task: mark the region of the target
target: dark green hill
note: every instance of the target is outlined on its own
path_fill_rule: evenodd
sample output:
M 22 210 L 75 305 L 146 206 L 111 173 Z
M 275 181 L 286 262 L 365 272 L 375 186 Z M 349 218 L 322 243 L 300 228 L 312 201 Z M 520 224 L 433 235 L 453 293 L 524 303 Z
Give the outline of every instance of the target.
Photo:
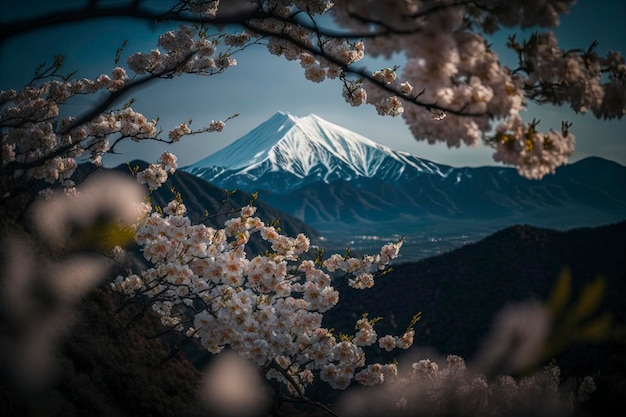
M 547 300 L 563 267 L 572 270 L 574 296 L 585 284 L 600 274 L 607 279 L 607 291 L 602 308 L 612 310 L 623 317 L 624 311 L 623 295 L 626 291 L 626 222 L 607 226 L 560 231 L 524 226 L 515 226 L 505 229 L 479 241 L 448 253 L 411 263 L 397 265 L 391 273 L 378 279 L 374 288 L 367 291 L 359 291 L 348 288 L 342 290 L 340 306 L 333 310 L 333 315 L 358 317 L 368 310 L 375 316 L 394 317 L 399 327 L 404 326 L 415 312 L 421 311 L 423 319 L 418 327 L 417 343 L 434 346 L 442 352 L 470 356 L 489 326 L 491 317 L 508 302 L 532 298 Z
M 108 288 L 104 287 L 91 293 L 79 306 L 79 318 L 57 351 L 58 371 L 47 389 L 30 392 L 22 390 L 5 379 L 0 380 L 0 412 L 4 416 L 50 417 L 55 416 L 74 417 L 179 416 L 199 417 L 206 416 L 206 411 L 197 395 L 201 379 L 201 373 L 181 356 L 162 362 L 168 353 L 168 348 L 162 340 L 147 338 L 161 331 L 158 319 L 150 313 L 134 321 L 139 311 L 136 307 L 117 313 L 119 303 Z

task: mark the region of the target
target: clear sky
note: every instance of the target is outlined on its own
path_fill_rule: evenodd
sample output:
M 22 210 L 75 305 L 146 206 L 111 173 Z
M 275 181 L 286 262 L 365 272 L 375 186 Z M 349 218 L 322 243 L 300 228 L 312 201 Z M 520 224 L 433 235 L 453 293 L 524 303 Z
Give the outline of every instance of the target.
M 373 107 L 352 108 L 342 99 L 340 81 L 331 80 L 318 84 L 306 80 L 299 64 L 269 54 L 264 46 L 256 46 L 235 57 L 239 64 L 220 75 L 209 77 L 185 76 L 172 80 L 160 80 L 130 95 L 136 99 L 133 108 L 151 118 L 160 117 L 160 124 L 166 132 L 182 121 L 193 119 L 192 127 L 198 128 L 236 113 L 241 115 L 229 123 L 223 132 L 189 137 L 174 146 L 168 146 L 161 143 L 141 144 L 129 143 L 119 148 L 124 154 L 106 158 L 105 163 L 110 166 L 137 158 L 154 162 L 164 149 L 176 153 L 181 166 L 193 163 L 233 142 L 273 115 L 277 111 L 285 111 L 299 117 L 312 113 L 388 146 L 439 163 L 455 166 L 495 165 L 488 147 L 449 149 L 444 145 L 435 146 L 414 141 L 402 118 L 379 117 Z M 135 51 L 147 52 L 156 47 L 157 36 L 169 28 L 125 18 L 119 18 L 76 23 L 39 31 L 12 39 L 0 47 L 0 89 L 19 88 L 32 77 L 33 70 L 38 63 L 51 61 L 53 53 L 66 54 L 66 71 L 78 70 L 77 76 L 94 78 L 102 73 L 110 74 L 116 50 L 125 39 L 129 41 L 122 59 Z M 556 31 L 561 48 L 587 47 L 593 40 L 599 41 L 598 52 L 602 54 L 609 50 L 619 50 L 626 55 L 626 2 L 619 0 L 580 0 L 564 18 Z M 626 118 L 618 121 L 598 121 L 591 115 L 578 116 L 566 108 L 548 106 L 532 107 L 526 113 L 527 119 L 540 118 L 543 130 L 552 127 L 559 130 L 562 119 L 574 122 L 571 130 L 577 138 L 577 149 L 571 160 L 575 161 L 591 155 L 597 155 L 626 165 Z M 48 8 L 70 7 L 83 1 L 69 0 L 59 3 L 38 0 L 3 3 L 0 20 L 5 21 L 14 17 L 43 12 Z M 500 53 L 502 62 L 507 63 L 510 56 L 504 48 L 505 35 L 493 39 L 493 48 Z M 81 106 L 77 104 L 68 110 L 73 114 L 81 114 Z

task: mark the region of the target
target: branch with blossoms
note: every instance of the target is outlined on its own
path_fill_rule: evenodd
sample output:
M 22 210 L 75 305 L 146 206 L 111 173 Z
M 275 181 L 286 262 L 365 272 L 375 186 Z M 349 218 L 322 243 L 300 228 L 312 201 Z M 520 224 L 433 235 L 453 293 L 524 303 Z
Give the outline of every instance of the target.
M 242 27 L 245 32 L 237 36 L 225 36 L 247 46 L 267 39 L 268 52 L 301 62 L 306 78 L 315 82 L 336 78 L 342 81 L 342 95 L 352 107 L 371 103 L 380 115 L 404 118 L 416 140 L 426 140 L 430 143 L 444 142 L 450 147 L 485 145 L 494 148 L 494 160 L 516 167 L 521 175 L 530 178 L 540 178 L 566 163 L 574 150 L 575 138 L 569 128 L 545 133 L 537 131 L 537 124 L 524 123 L 520 114 L 525 108 L 525 99 L 560 104 L 568 103 L 576 113 L 591 109 L 597 118 L 620 118 L 626 113 L 626 66 L 621 54 L 612 52 L 605 58 L 599 58 L 590 50 L 585 53 L 559 51 L 552 32 L 534 36 L 522 46 L 513 42 L 508 43 L 521 56 L 522 64 L 517 71 L 500 64 L 498 57 L 487 45 L 484 34 L 494 34 L 501 26 L 542 27 L 552 28 L 558 25 L 560 15 L 568 11 L 573 1 L 547 1 L 531 5 L 500 0 L 435 2 L 428 0 L 387 4 L 373 4 L 364 0 L 351 0 L 296 2 L 287 1 L 229 2 L 183 0 L 164 10 L 145 8 L 141 0 L 120 9 L 103 7 L 97 1 L 84 8 L 85 18 L 92 19 L 117 13 L 121 16 L 196 24 L 219 33 L 227 24 Z M 403 53 L 406 59 L 402 74 L 396 75 L 399 66 L 372 71 L 354 66 L 366 53 L 374 57 Z M 146 62 L 158 62 L 161 57 L 136 53 L 129 65 L 145 72 L 152 71 Z M 170 44 L 185 50 L 187 45 L 179 43 L 181 36 L 169 33 L 160 40 L 170 56 L 177 51 L 165 45 Z M 43 26 L 65 21 L 62 14 L 56 19 L 43 18 L 38 22 Z M 16 22 L 14 28 L 17 32 L 36 28 Z M 323 25 L 325 14 L 334 20 L 333 25 Z M 215 61 L 229 60 L 228 55 L 222 55 Z M 71 21 L 78 16 L 70 13 L 66 18 Z M 417 86 L 419 93 L 413 93 L 413 86 Z M 608 81 L 601 80 L 608 73 Z
M 320 32 L 315 35 L 319 37 L 318 43 L 322 47 L 316 48 L 311 44 L 295 39 L 282 31 L 278 32 L 269 31 L 246 22 L 243 26 L 252 32 L 270 38 L 270 43 L 267 47 L 277 55 L 285 54 L 285 47 L 274 47 L 270 44 L 280 38 L 301 51 L 289 53 L 302 55 L 306 52 L 317 58 L 319 62 L 307 63 L 311 60 L 306 54 L 301 63 L 305 69 L 305 77 L 314 82 L 322 82 L 326 77 L 342 79 L 344 86 L 343 95 L 347 102 L 356 107 L 367 102 L 367 91 L 362 88 L 363 80 L 369 81 L 371 87 L 392 94 L 386 101 L 393 101 L 392 109 L 386 110 L 383 103 L 376 105 L 379 115 L 397 116 L 403 112 L 401 102 L 408 103 L 421 107 L 434 114 L 448 113 L 454 115 L 469 117 L 482 117 L 491 116 L 486 112 L 475 113 L 466 108 L 456 109 L 451 107 L 443 106 L 435 101 L 425 102 L 419 100 L 421 94 L 411 96 L 412 88 L 408 83 L 398 86 L 390 84 L 396 79 L 395 70 L 388 68 L 373 73 L 361 68 L 356 68 L 351 64 L 363 58 L 363 43 L 343 43 L 342 38 L 328 38 L 322 41 Z M 381 72 L 393 73 L 393 80 L 381 79 Z M 346 77 L 347 73 L 359 78 L 353 81 L 348 81 Z
M 500 64 L 497 56 L 486 44 L 485 39 L 477 30 L 492 34 L 499 24 L 532 26 L 534 21 L 527 8 L 513 19 L 513 12 L 520 4 L 487 6 L 478 2 L 456 2 L 437 4 L 425 1 L 391 7 L 359 7 L 359 2 L 336 1 L 333 7 L 321 8 L 322 3 L 309 9 L 288 8 L 268 9 L 274 16 L 258 20 L 252 19 L 241 24 L 254 36 L 261 34 L 269 39 L 268 48 L 270 52 L 301 63 L 307 79 L 320 83 L 327 78 L 340 78 L 343 84 L 343 96 L 353 107 L 369 103 L 383 116 L 403 116 L 416 140 L 426 140 L 430 143 L 445 142 L 449 147 L 474 146 L 481 142 L 495 149 L 494 160 L 516 167 L 521 175 L 530 178 L 541 178 L 567 162 L 574 149 L 575 138 L 566 122 L 560 132 L 552 130 L 544 134 L 537 130 L 537 123 L 529 124 L 522 121 L 520 114 L 525 108 L 524 98 L 538 99 L 540 93 L 554 103 L 570 103 L 574 111 L 582 111 L 593 105 L 595 117 L 622 117 L 626 107 L 622 72 L 626 67 L 620 54 L 610 53 L 606 67 L 613 68 L 612 72 L 591 70 L 573 74 L 571 81 L 535 68 L 524 76 Z M 389 56 L 394 52 L 404 53 L 407 59 L 402 76 L 397 77 L 395 71 L 398 67 L 372 72 L 355 67 L 354 63 L 362 58 L 366 49 L 368 54 Z M 568 5 L 556 5 L 533 24 L 549 27 L 558 25 L 558 15 L 568 10 Z M 316 15 L 328 11 L 346 32 L 327 31 L 316 22 Z M 395 33 L 362 32 L 363 42 L 356 42 L 351 30 L 381 26 L 398 28 Z M 537 60 L 547 70 L 560 67 L 559 60 L 540 55 Z M 533 44 L 552 51 L 556 57 L 560 52 L 547 38 Z M 563 95 L 564 89 L 549 89 L 548 85 L 566 85 L 570 92 Z M 602 73 L 611 73 L 609 82 L 600 86 Z M 420 92 L 412 95 L 413 85 L 421 86 Z M 359 78 L 350 81 L 346 77 L 347 73 Z M 354 9 L 362 12 L 355 18 Z
M 621 96 L 626 86 L 626 65 L 620 53 L 612 51 L 605 57 L 600 57 L 596 51 L 598 44 L 595 40 L 587 49 L 576 48 L 565 51 L 558 48 L 557 40 L 552 32 L 534 33 L 520 44 L 513 34 L 508 38 L 507 46 L 518 54 L 518 67 L 512 72 L 524 72 L 527 76 L 524 87 L 528 98 L 540 104 L 549 103 L 556 105 L 568 104 L 575 113 L 585 113 L 590 110 L 597 118 L 618 119 L 625 115 L 626 100 Z
M 153 213 L 140 222 L 134 238 L 147 261 L 152 265 L 147 270 L 118 277 L 111 285 L 115 290 L 132 298 L 148 299 L 152 309 L 160 315 L 162 324 L 200 342 L 210 353 L 217 353 L 228 347 L 265 370 L 267 377 L 284 385 L 291 396 L 302 399 L 307 386 L 313 382 L 316 373 L 333 388 L 346 389 L 354 380 L 369 385 L 375 381 L 382 382 L 385 374 L 393 374 L 396 365 L 388 364 L 366 369 L 364 347 L 378 342 L 388 350 L 396 348 L 407 349 L 412 345 L 414 332 L 411 325 L 401 336 L 388 335 L 379 338 L 373 326 L 376 321 L 363 317 L 356 322 L 356 334 L 335 336 L 330 330 L 321 327 L 323 315 L 338 302 L 339 294 L 334 285 L 331 274 L 341 272 L 351 287 L 359 289 L 371 288 L 379 272 L 388 270 L 390 262 L 397 257 L 402 241 L 383 246 L 379 254 L 360 258 L 336 255 L 316 261 L 302 258 L 309 250 L 309 239 L 301 234 L 294 238 L 282 235 L 255 216 L 255 206 L 243 206 L 240 216 L 225 221 L 223 229 L 216 229 L 200 224 L 194 226 L 184 214 L 184 205 L 174 199 L 161 213 Z M 244 247 L 255 233 L 272 248 L 264 255 L 258 255 L 249 260 Z
M 87 155 L 92 163 L 101 165 L 103 155 L 115 152 L 115 146 L 123 140 L 155 140 L 170 144 L 179 141 L 183 136 L 222 131 L 226 122 L 238 115 L 231 116 L 222 121 L 212 121 L 209 126 L 193 130 L 184 122 L 170 131 L 166 140 L 160 137 L 162 131 L 157 129 L 157 120 L 150 120 L 131 108 L 132 100 L 118 110 L 110 110 L 109 106 L 138 87 L 157 79 L 169 78 L 185 73 L 203 75 L 217 75 L 237 62 L 229 56 L 249 46 L 239 43 L 238 47 L 224 35 L 218 35 L 213 39 L 216 44 L 224 38 L 228 48 L 213 59 L 216 47 L 201 29 L 182 28 L 162 34 L 158 44 L 166 50 L 164 54 L 155 49 L 147 56 L 140 53 L 132 55 L 127 62 L 137 76 L 131 80 L 123 67 L 115 67 L 111 77 L 103 74 L 95 80 L 83 79 L 71 80 L 71 74 L 58 79 L 63 57 L 56 57 L 53 66 L 37 68 L 33 81 L 20 92 L 13 90 L 0 92 L 0 139 L 3 157 L 0 172 L 8 189 L 2 193 L 4 199 L 33 186 L 37 180 L 44 180 L 50 184 L 59 184 L 68 189 L 73 188 L 74 182 L 71 178 L 77 167 L 79 159 Z M 101 92 L 106 94 L 105 98 L 77 118 L 71 116 L 60 118 L 61 106 L 77 95 L 96 94 Z

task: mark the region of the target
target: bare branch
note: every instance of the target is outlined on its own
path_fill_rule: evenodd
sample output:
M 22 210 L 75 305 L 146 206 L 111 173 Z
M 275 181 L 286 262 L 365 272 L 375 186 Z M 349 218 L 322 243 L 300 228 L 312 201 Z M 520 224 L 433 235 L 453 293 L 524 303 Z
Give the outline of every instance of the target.
M 140 8 L 140 1 L 135 1 L 128 6 L 110 7 L 92 7 L 93 5 L 98 6 L 96 1 L 81 9 L 47 13 L 38 17 L 22 19 L 0 25 L 0 44 L 11 38 L 30 32 L 50 27 L 65 25 L 71 23 L 114 17 L 128 17 L 151 22 L 157 22 L 174 21 L 221 26 L 232 24 L 240 24 L 246 20 L 270 17 L 266 13 L 257 10 L 234 15 L 219 16 L 213 19 L 209 19 L 171 10 L 167 12 L 157 12 L 147 9 Z

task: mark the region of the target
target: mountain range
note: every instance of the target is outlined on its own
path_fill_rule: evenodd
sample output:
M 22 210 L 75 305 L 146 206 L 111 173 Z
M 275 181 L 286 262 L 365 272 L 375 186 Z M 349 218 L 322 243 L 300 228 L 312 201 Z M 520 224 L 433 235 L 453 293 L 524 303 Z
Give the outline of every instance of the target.
M 605 159 L 592 157 L 558 168 L 555 173 L 540 180 L 531 180 L 521 177 L 515 169 L 495 166 L 457 168 L 432 162 L 404 152 L 396 151 L 312 114 L 305 117 L 296 117 L 288 113 L 279 112 L 222 150 L 180 169 L 224 188 L 258 192 L 262 201 L 310 225 L 330 240 L 345 239 L 348 232 L 353 243 L 365 247 L 369 242 L 357 242 L 360 237 L 375 242 L 385 237 L 422 233 L 421 239 L 436 241 L 452 236 L 457 240 L 466 235 L 465 243 L 515 224 L 526 224 L 563 230 L 578 227 L 603 225 L 626 219 L 626 167 Z

